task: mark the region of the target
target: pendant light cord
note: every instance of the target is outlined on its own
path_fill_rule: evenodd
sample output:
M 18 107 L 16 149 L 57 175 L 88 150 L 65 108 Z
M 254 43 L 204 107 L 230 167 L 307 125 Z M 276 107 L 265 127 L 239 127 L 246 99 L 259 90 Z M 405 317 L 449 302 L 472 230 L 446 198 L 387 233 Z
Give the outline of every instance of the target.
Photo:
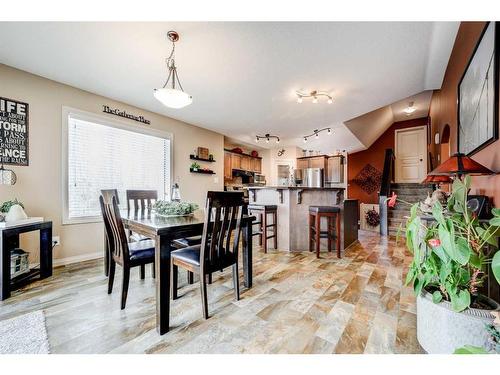
M 166 60 L 166 63 L 169 70 L 169 74 L 165 83 L 163 87 L 164 89 L 172 78 L 172 88 L 175 89 L 176 80 L 181 90 L 184 92 L 182 85 L 178 76 L 177 71 L 175 64 L 175 42 L 172 42 L 172 50 L 169 56 Z

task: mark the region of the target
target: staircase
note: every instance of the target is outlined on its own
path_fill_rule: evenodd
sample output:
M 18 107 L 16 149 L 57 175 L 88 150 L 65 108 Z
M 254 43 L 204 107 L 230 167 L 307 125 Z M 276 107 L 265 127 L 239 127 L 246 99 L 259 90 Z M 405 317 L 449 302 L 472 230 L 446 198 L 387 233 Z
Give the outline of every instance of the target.
M 398 197 L 398 198 L 407 202 L 414 203 L 425 200 L 427 193 L 432 194 L 432 185 L 426 185 L 418 183 L 391 183 L 390 191 L 395 193 Z M 407 218 L 410 214 L 410 206 L 401 202 L 397 202 L 395 208 L 388 208 L 388 231 L 389 235 L 396 235 L 401 223 L 403 224 L 403 229 L 401 233 L 404 237 L 404 228 Z

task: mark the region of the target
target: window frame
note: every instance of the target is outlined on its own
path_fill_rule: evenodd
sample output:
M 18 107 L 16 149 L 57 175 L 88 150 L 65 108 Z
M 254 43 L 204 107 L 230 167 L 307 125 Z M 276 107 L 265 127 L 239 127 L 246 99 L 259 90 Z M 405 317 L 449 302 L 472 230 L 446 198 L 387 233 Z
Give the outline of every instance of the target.
M 108 117 L 94 113 L 66 106 L 62 106 L 62 161 L 61 165 L 62 171 L 62 225 L 66 225 L 92 223 L 102 222 L 102 218 L 100 215 L 96 216 L 73 218 L 69 218 L 69 189 L 68 185 L 69 171 L 68 149 L 69 123 L 69 117 L 72 116 L 85 121 L 96 123 L 102 125 L 133 132 L 157 137 L 170 140 L 170 145 L 169 149 L 170 153 L 169 164 L 170 178 L 172 181 L 174 174 L 174 162 L 173 158 L 174 154 L 173 150 L 174 138 L 173 133 L 167 131 L 156 129 L 136 126 L 119 120 L 111 119 Z M 170 185 L 164 188 L 169 189 Z

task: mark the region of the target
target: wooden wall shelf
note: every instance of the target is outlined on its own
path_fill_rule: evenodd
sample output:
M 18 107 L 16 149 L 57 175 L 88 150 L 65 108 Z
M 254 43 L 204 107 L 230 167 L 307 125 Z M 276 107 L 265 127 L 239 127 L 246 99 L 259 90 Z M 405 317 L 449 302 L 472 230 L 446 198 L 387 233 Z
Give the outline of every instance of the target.
M 193 160 L 208 162 L 216 162 L 216 160 L 212 159 L 212 160 L 210 159 L 200 158 L 194 155 L 190 155 L 190 159 Z
M 198 170 L 194 170 L 191 168 L 190 167 L 190 172 L 193 173 L 206 174 L 213 175 L 211 174 L 216 174 L 215 172 L 210 170 L 211 171 Z

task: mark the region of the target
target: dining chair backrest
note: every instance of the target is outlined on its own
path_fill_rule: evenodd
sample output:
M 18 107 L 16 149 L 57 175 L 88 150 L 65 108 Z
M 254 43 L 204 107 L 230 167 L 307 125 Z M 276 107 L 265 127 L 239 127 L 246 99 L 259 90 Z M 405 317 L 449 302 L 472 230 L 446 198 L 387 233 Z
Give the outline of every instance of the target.
M 201 245 L 200 262 L 201 272 L 209 268 L 215 269 L 224 267 L 228 259 L 237 259 L 243 212 L 243 208 L 245 205 L 243 192 L 220 192 L 208 191 L 205 209 L 205 219 Z
M 117 189 L 101 189 L 101 195 L 103 196 L 104 200 L 104 202 L 110 202 L 113 196 L 117 198 L 116 199 L 118 205 L 120 204 L 119 199 L 118 193 Z
M 111 254 L 114 260 L 123 265 L 129 261 L 129 253 L 128 242 L 118 206 L 116 197 L 113 196 L 110 201 L 105 202 L 104 197 L 101 195 L 99 199 L 107 236 L 109 238 Z
M 134 202 L 132 208 L 135 215 L 140 211 L 143 213 L 151 208 L 152 205 L 157 199 L 158 194 L 156 190 L 126 190 L 127 207 L 127 211 L 131 212 L 130 201 Z

